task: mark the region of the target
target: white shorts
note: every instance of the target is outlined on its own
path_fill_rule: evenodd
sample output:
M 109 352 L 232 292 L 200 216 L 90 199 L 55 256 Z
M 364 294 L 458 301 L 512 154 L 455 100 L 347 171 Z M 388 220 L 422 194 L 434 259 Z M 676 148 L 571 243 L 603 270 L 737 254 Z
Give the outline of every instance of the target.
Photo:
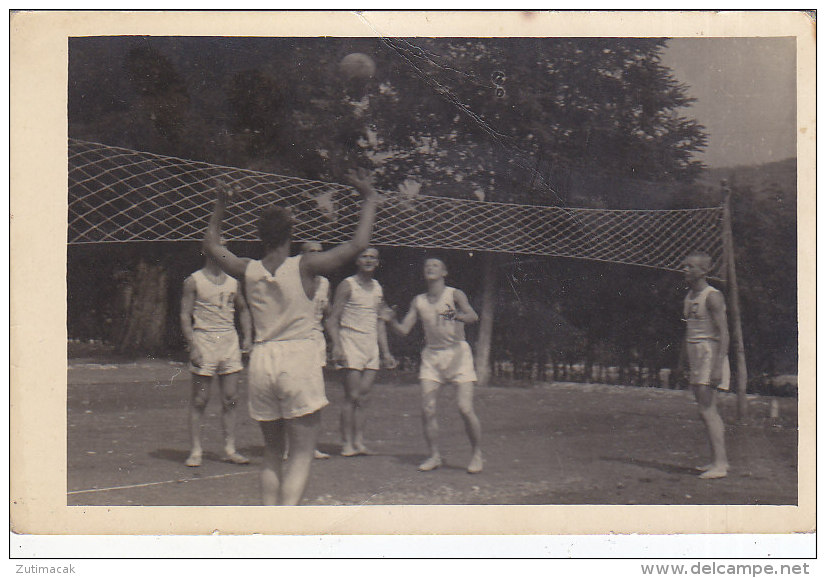
M 377 335 L 374 333 L 361 333 L 343 327 L 340 331 L 340 338 L 342 347 L 345 357 L 345 362 L 342 368 L 358 370 L 360 371 L 365 369 L 376 370 L 380 369 L 380 359 Z
M 426 347 L 422 352 L 419 379 L 423 381 L 429 381 L 439 383 L 449 382 L 460 383 L 477 382 L 477 376 L 475 372 L 471 348 L 466 341 L 461 341 L 452 347 L 444 349 L 433 349 Z
M 328 405 L 321 367 L 318 363 L 318 355 L 317 342 L 312 339 L 288 341 L 271 341 L 255 344 L 251 353 L 248 376 L 249 416 L 258 421 L 269 421 L 294 418 L 310 414 Z
M 190 361 L 189 368 L 191 373 L 204 376 L 224 375 L 241 371 L 243 367 L 237 331 L 233 329 L 225 331 L 210 331 L 194 330 L 193 335 L 193 342 L 202 355 L 202 362 L 200 366 L 195 366 Z
M 690 374 L 690 384 L 709 385 L 712 366 L 712 362 L 717 356 L 719 342 L 712 340 L 706 340 L 698 342 L 687 342 L 687 350 Z M 728 356 L 723 361 L 723 372 L 720 385 L 716 388 L 725 391 L 729 390 L 730 384 L 730 366 Z

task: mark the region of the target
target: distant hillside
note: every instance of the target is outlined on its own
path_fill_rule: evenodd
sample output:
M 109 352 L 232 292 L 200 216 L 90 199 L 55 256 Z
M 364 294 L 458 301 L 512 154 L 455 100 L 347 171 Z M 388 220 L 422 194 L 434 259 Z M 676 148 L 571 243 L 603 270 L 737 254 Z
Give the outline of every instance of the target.
M 756 194 L 780 190 L 787 193 L 796 192 L 797 178 L 797 162 L 795 158 L 784 159 L 786 160 L 757 165 L 739 166 L 727 168 L 712 168 L 703 172 L 697 183 L 715 190 L 719 190 L 721 181 L 726 179 L 733 190 L 749 188 Z
M 722 202 L 722 194 L 721 181 L 726 180 L 733 191 L 733 199 L 735 206 L 740 201 L 752 202 L 757 201 L 768 201 L 788 206 L 796 206 L 797 194 L 797 163 L 795 158 L 757 165 L 705 169 L 694 182 L 675 191 L 668 201 L 668 206 L 662 208 L 683 208 L 716 206 Z M 653 207 L 656 200 L 651 199 Z

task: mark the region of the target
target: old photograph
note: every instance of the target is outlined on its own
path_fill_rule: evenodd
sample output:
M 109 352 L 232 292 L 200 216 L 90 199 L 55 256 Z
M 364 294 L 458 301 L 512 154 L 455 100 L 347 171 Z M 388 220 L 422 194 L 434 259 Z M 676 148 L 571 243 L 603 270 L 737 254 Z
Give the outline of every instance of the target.
M 563 34 L 546 13 L 547 33 L 475 33 L 462 26 L 416 31 L 351 27 L 327 35 L 181 27 L 176 33 L 87 27 L 65 38 L 65 171 L 65 397 L 61 397 L 65 440 L 64 506 L 71 512 L 123 506 L 149 524 L 154 506 L 320 506 L 290 510 L 291 521 L 314 509 L 332 517 L 350 507 L 458 506 L 485 517 L 485 506 L 622 506 L 625 521 L 644 506 L 691 506 L 698 532 L 718 527 L 715 506 L 811 507 L 812 472 L 801 425 L 816 384 L 800 379 L 800 272 L 799 211 L 801 204 L 800 42 L 795 32 L 710 34 L 595 29 Z M 503 527 L 565 532 L 575 514 L 506 523 Z

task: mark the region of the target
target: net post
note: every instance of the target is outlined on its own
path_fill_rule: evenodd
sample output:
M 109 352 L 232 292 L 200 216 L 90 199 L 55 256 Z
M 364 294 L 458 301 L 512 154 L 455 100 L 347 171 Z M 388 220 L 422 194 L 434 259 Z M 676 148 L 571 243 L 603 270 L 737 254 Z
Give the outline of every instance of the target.
M 496 253 L 490 252 L 484 252 L 480 255 L 483 260 L 482 295 L 482 305 L 480 311 L 479 328 L 476 345 L 475 364 L 479 386 L 489 386 L 491 374 L 491 354 L 493 330 L 494 306 L 496 299 L 496 291 L 499 260 Z
M 722 226 L 724 249 L 725 271 L 728 287 L 727 296 L 733 342 L 737 371 L 736 391 L 737 397 L 737 416 L 738 422 L 745 422 L 748 414 L 747 389 L 747 371 L 740 308 L 738 286 L 734 253 L 733 237 L 731 223 L 731 189 L 727 181 L 723 180 L 720 185 L 723 198 L 723 221 Z

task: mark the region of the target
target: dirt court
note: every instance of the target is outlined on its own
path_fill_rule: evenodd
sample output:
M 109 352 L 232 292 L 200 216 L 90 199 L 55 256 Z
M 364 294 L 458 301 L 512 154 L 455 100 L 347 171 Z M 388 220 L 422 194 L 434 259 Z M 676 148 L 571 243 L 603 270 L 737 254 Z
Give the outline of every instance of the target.
M 447 464 L 434 472 L 420 473 L 416 468 L 426 454 L 419 416 L 419 393 L 414 374 L 382 371 L 371 395 L 366 438 L 376 455 L 347 458 L 339 457 L 338 413 L 343 394 L 336 374 L 326 374 L 330 406 L 324 410 L 319 448 L 335 456 L 314 463 L 304 502 L 309 505 L 522 504 L 714 504 L 797 505 L 797 399 L 779 397 L 780 419 L 769 420 L 770 398 L 749 397 L 749 423 L 736 425 L 736 400 L 734 394 L 721 395 L 721 411 L 726 423 L 731 469 L 727 479 L 699 481 L 693 467 L 708 461 L 703 428 L 689 392 L 607 385 L 544 383 L 526 387 L 477 387 L 476 408 L 482 423 L 485 471 L 473 476 L 464 471 L 471 454 L 450 386 L 442 389 L 439 409 L 441 449 Z M 262 439 L 257 424 L 247 416 L 244 378 L 237 431 L 239 449 L 253 460 L 251 465 L 238 466 L 221 461 L 220 401 L 215 387 L 203 424 L 205 459 L 201 468 L 187 468 L 183 463 L 188 453 L 187 412 L 190 384 L 185 364 L 157 359 L 105 364 L 99 360 L 70 359 L 68 375 L 68 505 L 258 505 Z

